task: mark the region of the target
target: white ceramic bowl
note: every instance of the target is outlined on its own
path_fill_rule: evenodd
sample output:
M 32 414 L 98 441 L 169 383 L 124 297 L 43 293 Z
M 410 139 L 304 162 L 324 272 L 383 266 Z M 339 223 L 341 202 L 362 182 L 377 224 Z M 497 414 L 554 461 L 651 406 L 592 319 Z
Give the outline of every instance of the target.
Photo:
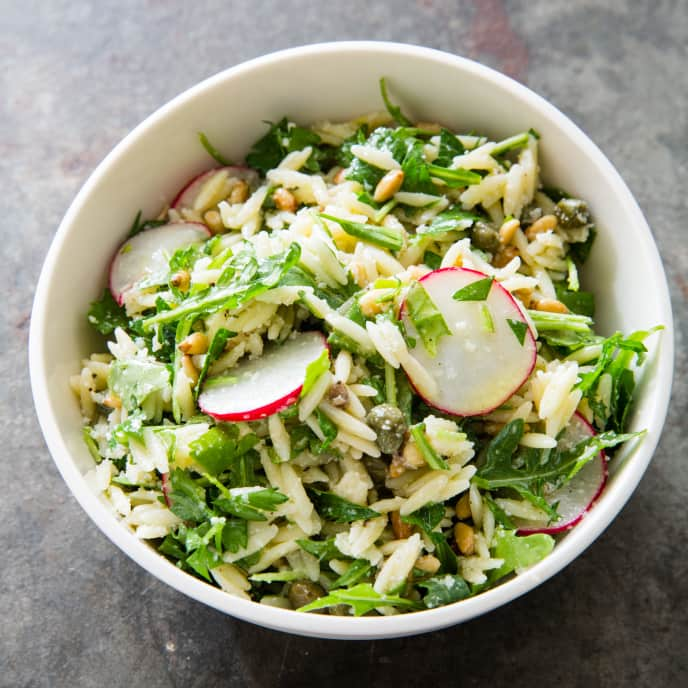
M 197 85 L 158 110 L 133 131 L 101 163 L 78 194 L 58 230 L 40 276 L 31 320 L 30 369 L 36 410 L 51 454 L 74 496 L 99 527 L 120 548 L 153 575 L 187 595 L 224 612 L 267 627 L 300 634 L 336 638 L 377 638 L 416 634 L 456 624 L 496 608 L 539 585 L 578 556 L 613 520 L 635 489 L 656 447 L 666 414 L 673 370 L 673 338 L 671 308 L 663 268 L 649 229 L 628 188 L 600 150 L 563 114 L 525 87 L 482 65 L 442 52 L 399 44 L 361 42 L 315 45 L 283 51 L 234 67 Z M 211 162 L 199 144 L 195 133 L 202 130 L 231 159 L 239 160 L 265 129 L 264 120 L 277 120 L 285 114 L 301 124 L 320 119 L 341 120 L 381 108 L 378 77 L 386 76 L 397 101 L 418 120 L 435 120 L 462 130 L 474 129 L 500 138 L 532 127 L 541 133 L 541 167 L 546 180 L 588 200 L 600 230 L 584 275 L 585 285 L 596 293 L 601 331 L 630 331 L 664 323 L 662 342 L 656 336 L 631 420 L 631 430 L 647 428 L 648 434 L 638 448 L 622 450 L 613 462 L 610 483 L 591 513 L 558 543 L 552 554 L 527 572 L 483 594 L 446 607 L 393 617 L 357 618 L 300 614 L 234 598 L 178 569 L 123 527 L 87 487 L 82 475 L 94 464 L 82 440 L 80 411 L 67 382 L 82 358 L 103 346 L 84 318 L 89 304 L 103 289 L 109 262 L 138 208 L 147 216 L 155 215 L 189 177 L 209 167 Z

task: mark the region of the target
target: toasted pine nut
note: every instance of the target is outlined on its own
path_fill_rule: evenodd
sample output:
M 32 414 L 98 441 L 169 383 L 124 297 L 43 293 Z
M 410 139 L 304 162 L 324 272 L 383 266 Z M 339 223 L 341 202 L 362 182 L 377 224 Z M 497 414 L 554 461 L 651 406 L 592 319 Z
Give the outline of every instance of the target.
M 529 308 L 531 304 L 532 300 L 532 289 L 526 288 L 522 289 L 514 290 L 513 295 L 519 299 L 523 303 L 524 307 Z
M 198 381 L 199 373 L 194 364 L 191 355 L 184 355 L 181 359 L 181 367 L 187 378 L 194 384 Z
M 404 464 L 407 468 L 412 468 L 414 469 L 419 468 L 425 464 L 425 459 L 414 442 L 408 441 L 404 446 L 402 452 L 402 457 Z
M 557 227 L 558 221 L 555 215 L 544 215 L 529 226 L 526 231 L 526 236 L 529 241 L 533 240 L 537 234 L 552 230 Z
M 496 267 L 500 268 L 506 266 L 514 257 L 518 256 L 518 250 L 515 246 L 509 245 L 502 248 L 496 253 L 493 259 L 492 264 Z
M 333 180 L 334 184 L 338 185 L 346 181 L 346 176 L 347 168 L 342 168 L 334 175 Z
M 412 532 L 412 528 L 409 524 L 402 521 L 399 511 L 394 511 L 390 513 L 390 518 L 393 532 L 397 539 L 405 539 L 411 536 Z
M 536 301 L 534 305 L 535 310 L 546 312 L 565 314 L 569 312 L 568 307 L 557 299 L 545 298 Z
M 455 507 L 455 511 L 458 518 L 462 520 L 467 519 L 471 517 L 471 511 L 470 506 L 469 493 L 465 492 L 462 496 L 457 502 Z
M 281 187 L 276 189 L 272 197 L 276 206 L 279 210 L 291 212 L 295 212 L 297 207 L 297 203 L 293 194 L 285 188 Z
M 512 218 L 502 224 L 499 230 L 500 241 L 504 245 L 510 244 L 514 236 L 516 231 L 520 226 L 519 220 Z
M 394 455 L 392 460 L 389 466 L 389 478 L 395 478 L 400 477 L 407 469 L 403 462 L 402 456 L 398 455 Z
M 178 289 L 183 292 L 187 291 L 189 287 L 190 281 L 190 275 L 188 271 L 184 270 L 181 270 L 173 274 L 170 280 L 170 284 Z
M 474 552 L 474 540 L 475 542 L 474 532 L 472 527 L 462 522 L 458 522 L 454 527 L 454 534 L 455 540 L 460 552 L 466 556 L 471 556 Z
M 388 172 L 381 178 L 376 187 L 374 193 L 373 198 L 375 202 L 383 202 L 389 200 L 402 186 L 404 179 L 404 172 L 399 169 L 395 169 Z
M 440 561 L 435 556 L 431 555 L 425 555 L 418 558 L 415 563 L 415 568 L 433 574 L 439 570 L 440 566 Z
M 249 188 L 248 183 L 240 178 L 232 188 L 228 197 L 229 204 L 244 203 L 248 198 L 249 194 Z
M 430 122 L 420 121 L 415 124 L 415 127 L 424 131 L 435 133 L 439 134 L 442 129 L 441 125 L 435 122 Z
M 219 212 L 215 210 L 209 210 L 204 214 L 203 218 L 205 223 L 214 234 L 224 231 L 224 227 L 222 222 L 221 217 Z
M 113 393 L 109 392 L 104 399 L 102 403 L 106 407 L 114 409 L 121 408 L 121 401 L 119 397 Z
M 383 311 L 383 304 L 377 300 L 378 296 L 372 290 L 362 295 L 359 300 L 359 305 L 363 314 L 367 317 L 372 317 Z
M 208 348 L 208 338 L 203 332 L 193 332 L 180 342 L 178 347 L 182 353 L 192 355 L 203 354 L 207 352 Z

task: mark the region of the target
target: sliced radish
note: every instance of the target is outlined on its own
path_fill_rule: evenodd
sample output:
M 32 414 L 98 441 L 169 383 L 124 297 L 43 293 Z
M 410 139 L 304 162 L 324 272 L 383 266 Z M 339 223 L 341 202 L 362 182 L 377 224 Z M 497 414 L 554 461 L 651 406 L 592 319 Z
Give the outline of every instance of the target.
M 456 300 L 453 295 L 477 281 L 489 279 L 484 273 L 462 268 L 442 268 L 429 273 L 419 280 L 436 308 L 440 311 L 450 332 L 438 339 L 436 356 L 429 355 L 409 316 L 406 301 L 402 306 L 400 314 L 409 336 L 417 341 L 411 352 L 437 383 L 435 392 L 429 395 L 420 394 L 428 404 L 446 413 L 461 416 L 473 416 L 487 413 L 504 403 L 526 380 L 534 367 L 536 358 L 536 342 L 532 331 L 519 307 L 509 292 L 496 282 L 492 282 L 485 300 Z M 410 374 L 410 382 L 419 390 Z
M 167 507 L 171 507 L 171 502 L 170 495 L 172 490 L 169 476 L 169 472 L 161 473 L 161 485 L 163 497 Z
M 535 525 L 531 522 L 520 519 L 513 519 L 519 534 L 543 533 L 554 534 L 566 531 L 575 526 L 591 508 L 603 490 L 608 476 L 607 460 L 604 452 L 600 452 L 591 460 L 566 484 L 546 497 L 546 501 L 551 505 L 557 503 L 557 508 L 560 518 L 550 526 Z M 559 442 L 559 447 L 570 448 L 587 438 L 596 434 L 593 428 L 583 417 L 576 413 Z
M 302 332 L 282 344 L 267 346 L 260 358 L 243 360 L 226 374 L 208 379 L 198 399 L 199 408 L 205 413 L 221 421 L 247 421 L 261 419 L 283 410 L 298 400 L 304 383 L 308 366 L 319 358 L 327 348 L 326 338 L 319 332 Z
M 258 173 L 251 168 L 234 166 L 216 168 L 200 174 L 189 181 L 180 191 L 172 203 L 173 208 L 179 210 L 186 208 L 200 211 L 206 209 L 208 205 L 205 201 L 200 203 L 200 207 L 196 207 L 200 198 L 202 202 L 201 194 L 205 192 L 208 199 L 212 200 L 213 192 L 212 184 L 216 184 L 220 192 L 228 184 L 230 179 L 239 179 L 245 181 L 251 186 L 257 184 L 259 177 Z M 215 204 L 223 199 L 219 198 Z
M 197 242 L 206 241 L 212 233 L 201 223 L 176 222 L 146 230 L 125 241 L 117 251 L 110 268 L 109 287 L 113 296 L 118 303 L 122 304 L 124 292 L 146 275 L 167 272 L 169 260 L 176 250 Z

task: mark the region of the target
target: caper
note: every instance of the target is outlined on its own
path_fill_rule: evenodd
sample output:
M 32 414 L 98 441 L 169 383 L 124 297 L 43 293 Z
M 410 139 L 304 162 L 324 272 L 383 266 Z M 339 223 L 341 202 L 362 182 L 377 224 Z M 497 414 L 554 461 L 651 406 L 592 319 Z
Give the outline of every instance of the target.
M 586 202 L 582 200 L 573 198 L 563 198 L 557 204 L 554 213 L 558 220 L 560 225 L 565 229 L 574 229 L 585 226 L 591 222 L 590 214 Z
M 381 404 L 372 408 L 369 412 L 366 418 L 368 425 L 377 433 L 377 443 L 382 453 L 391 454 L 397 451 L 402 444 L 406 430 L 406 424 L 402 412 L 396 407 L 390 404 Z
M 381 459 L 378 457 L 363 456 L 363 460 L 364 464 L 372 480 L 375 485 L 384 485 L 387 472 L 387 464 Z
M 293 582 L 290 586 L 288 594 L 288 599 L 295 610 L 308 604 L 321 597 L 326 593 L 320 585 L 309 580 L 299 580 Z
M 472 234 L 472 243 L 477 248 L 494 254 L 500 247 L 499 235 L 497 231 L 485 223 L 480 221 L 475 223 Z

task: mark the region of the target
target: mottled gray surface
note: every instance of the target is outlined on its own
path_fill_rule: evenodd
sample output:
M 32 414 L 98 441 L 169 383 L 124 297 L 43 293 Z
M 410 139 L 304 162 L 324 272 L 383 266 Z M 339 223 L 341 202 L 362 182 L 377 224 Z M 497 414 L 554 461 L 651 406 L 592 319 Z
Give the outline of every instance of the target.
M 688 259 L 685 236 L 688 145 L 688 4 L 683 0 L 512 0 L 368 2 L 249 2 L 160 0 L 107 2 L 4 0 L 0 5 L 0 169 L 6 192 L 1 237 L 4 272 L 1 334 L 7 350 L 0 360 L 0 435 L 4 447 L 0 509 L 2 556 L 0 567 L 0 686 L 293 686 L 324 685 L 417 686 L 442 685 L 676 686 L 688 684 L 687 456 L 684 429 L 688 409 L 684 339 L 687 327 Z M 26 348 L 33 287 L 53 233 L 76 191 L 111 147 L 151 111 L 201 78 L 244 60 L 280 48 L 321 40 L 355 38 L 387 39 L 428 45 L 478 59 L 523 81 L 568 113 L 605 151 L 630 185 L 654 230 L 668 272 L 677 323 L 677 364 L 673 400 L 661 445 L 639 490 L 609 530 L 577 561 L 539 589 L 495 613 L 456 628 L 416 638 L 361 644 L 300 639 L 274 633 L 228 618 L 166 588 L 121 554 L 94 526 L 69 495 L 46 450 L 34 415 L 28 383 Z

